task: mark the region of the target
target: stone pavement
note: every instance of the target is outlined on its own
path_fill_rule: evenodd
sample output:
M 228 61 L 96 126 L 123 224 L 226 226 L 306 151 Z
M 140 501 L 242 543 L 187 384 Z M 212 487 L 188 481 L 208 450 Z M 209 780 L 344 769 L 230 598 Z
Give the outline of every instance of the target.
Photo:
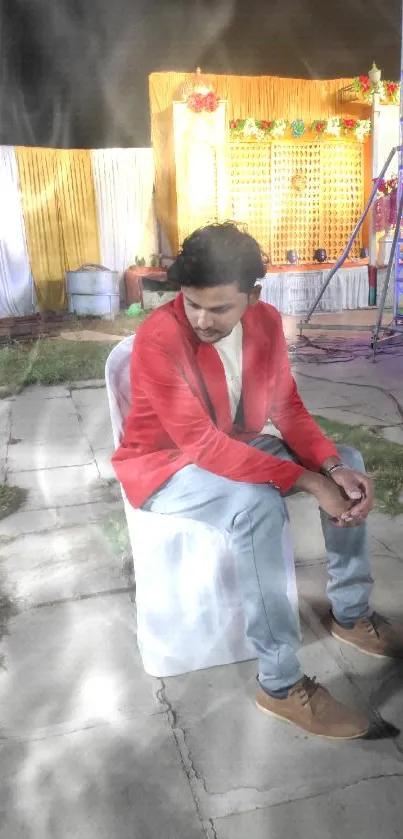
M 3 667 L 0 678 L 0 839 L 213 839 L 307 839 L 337 839 L 345 837 L 400 837 L 403 814 L 403 738 L 336 743 L 314 739 L 258 712 L 253 703 L 256 667 L 254 661 L 163 680 L 145 675 L 136 646 L 134 586 L 131 569 L 106 536 L 105 523 L 122 505 L 109 463 L 112 445 L 105 389 L 96 382 L 89 386 L 26 389 L 17 398 L 0 401 L 0 466 L 8 481 L 28 489 L 24 509 L 0 521 L 0 626 Z M 326 636 L 319 619 L 324 608 L 324 545 L 312 499 L 302 496 L 290 503 L 295 540 L 303 638 L 301 659 L 306 671 L 317 675 L 339 697 L 403 727 L 403 668 L 365 657 Z M 383 428 L 385 436 L 403 442 L 403 383 L 401 358 L 387 357 L 374 365 L 365 360 L 333 365 L 298 364 L 298 384 L 310 410 L 331 418 Z M 376 580 L 374 606 L 391 615 L 400 615 L 403 568 L 402 521 L 372 514 L 370 546 Z

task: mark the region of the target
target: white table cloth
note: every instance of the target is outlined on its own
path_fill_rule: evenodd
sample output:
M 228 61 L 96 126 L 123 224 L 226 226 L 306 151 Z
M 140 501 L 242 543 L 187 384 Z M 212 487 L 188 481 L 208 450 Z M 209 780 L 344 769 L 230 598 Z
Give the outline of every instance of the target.
M 307 313 L 317 296 L 331 270 L 318 268 L 317 270 L 270 273 L 263 277 L 261 298 L 263 302 L 273 305 L 283 314 L 298 315 Z M 348 309 L 359 309 L 368 307 L 368 265 L 358 265 L 353 267 L 341 268 L 331 280 L 317 308 L 317 312 L 333 312 Z

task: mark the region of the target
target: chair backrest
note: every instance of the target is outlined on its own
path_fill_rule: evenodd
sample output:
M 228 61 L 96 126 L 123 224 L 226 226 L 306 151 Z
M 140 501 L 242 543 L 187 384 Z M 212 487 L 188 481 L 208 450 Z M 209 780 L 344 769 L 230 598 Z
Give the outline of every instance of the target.
M 124 422 L 130 407 L 130 364 L 131 356 L 135 335 L 131 335 L 123 340 L 116 346 L 112 350 L 107 359 L 105 367 L 105 380 L 110 412 L 114 444 L 118 447 L 122 438 Z

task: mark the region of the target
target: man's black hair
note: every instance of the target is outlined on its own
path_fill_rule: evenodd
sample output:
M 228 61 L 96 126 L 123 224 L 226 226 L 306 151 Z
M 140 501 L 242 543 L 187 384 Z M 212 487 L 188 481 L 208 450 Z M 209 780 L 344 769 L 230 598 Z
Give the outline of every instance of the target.
M 250 294 L 258 278 L 262 278 L 266 272 L 260 248 L 256 240 L 233 223 L 228 222 L 217 224 L 211 224 L 194 231 L 183 243 L 182 248 L 176 259 L 168 270 L 168 280 L 176 287 L 186 287 L 203 288 L 236 283 L 240 291 Z

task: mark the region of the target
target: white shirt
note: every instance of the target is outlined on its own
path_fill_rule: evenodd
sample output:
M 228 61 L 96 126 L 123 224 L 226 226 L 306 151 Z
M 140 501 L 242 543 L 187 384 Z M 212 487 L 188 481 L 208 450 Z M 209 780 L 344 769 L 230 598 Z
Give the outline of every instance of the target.
M 232 420 L 234 421 L 240 400 L 242 389 L 242 371 L 243 367 L 242 348 L 243 331 L 241 322 L 239 322 L 228 336 L 220 340 L 213 345 L 220 357 L 224 368 L 227 385 L 230 404 Z

